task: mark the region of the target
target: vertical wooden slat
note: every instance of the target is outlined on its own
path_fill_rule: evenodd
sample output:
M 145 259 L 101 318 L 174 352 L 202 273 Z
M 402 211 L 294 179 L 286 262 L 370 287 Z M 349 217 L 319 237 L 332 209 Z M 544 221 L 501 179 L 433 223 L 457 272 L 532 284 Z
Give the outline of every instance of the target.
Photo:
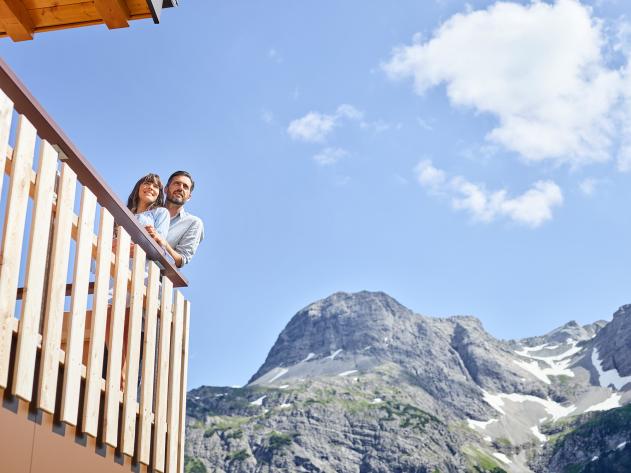
M 73 427 L 77 425 L 80 388 L 85 332 L 85 325 L 90 274 L 94 221 L 96 205 L 96 197 L 87 187 L 83 187 L 77 231 L 74 271 L 71 298 L 70 321 L 69 337 L 66 351 L 60 419 Z
M 29 247 L 26 266 L 25 287 L 17 344 L 15 373 L 12 393 L 27 401 L 31 400 L 42 305 L 46 267 L 45 263 L 47 255 L 57 163 L 58 154 L 48 142 L 42 141 L 40 147 L 40 155 L 34 199 Z
M 66 281 L 69 261 L 74 202 L 76 183 L 76 175 L 66 163 L 62 163 L 57 196 L 56 212 L 47 296 L 46 315 L 44 322 L 42 349 L 40 368 L 40 389 L 38 399 L 38 407 L 47 412 L 54 413 L 59 363 L 59 352 L 62 328 L 66 287 Z
M 189 349 L 190 312 L 190 302 L 185 300 L 184 311 L 183 342 L 182 349 L 182 370 L 180 394 L 180 423 L 178 439 L 179 463 L 177 473 L 184 473 L 184 458 L 186 414 L 188 361 Z
M 145 253 L 139 245 L 135 245 L 132 274 L 131 296 L 129 314 L 127 348 L 127 358 L 125 364 L 125 385 L 123 401 L 122 448 L 123 453 L 130 456 L 134 454 L 136 424 L 137 400 L 137 386 L 140 358 L 140 351 L 143 309 L 143 301 L 145 266 L 146 258 Z
M 21 255 L 29 195 L 30 181 L 36 138 L 36 130 L 26 118 L 20 115 L 17 132 L 16 145 L 14 152 L 12 174 L 10 182 L 3 234 L 2 248 L 0 252 L 0 388 L 7 387 L 13 324 Z
M 94 293 L 88 362 L 86 379 L 85 402 L 83 412 L 83 431 L 93 437 L 97 437 L 101 388 L 102 372 L 106 329 L 112 248 L 113 218 L 108 210 L 102 207 L 100 221 L 96 265 Z
M 0 91 L 0 195 L 2 192 L 3 181 L 2 177 L 4 172 L 6 159 L 9 147 L 9 139 L 13 110 L 13 103 L 1 89 Z
M 147 286 L 144 339 L 143 344 L 143 352 L 141 386 L 140 416 L 139 437 L 138 441 L 139 449 L 138 458 L 140 463 L 148 465 L 150 460 L 152 414 L 154 395 L 155 354 L 156 346 L 157 316 L 159 304 L 159 283 L 160 271 L 156 263 L 150 262 Z
M 180 406 L 181 374 L 181 366 L 183 339 L 184 298 L 180 291 L 175 291 L 174 306 L 174 315 L 171 342 L 169 376 L 167 424 L 168 435 L 167 458 L 167 472 L 172 473 L 176 472 L 178 464 L 180 419 L 179 420 Z
M 118 441 L 118 429 L 121 377 L 121 370 L 123 343 L 123 334 L 125 321 L 127 286 L 129 270 L 130 235 L 120 226 L 117 235 L 113 301 L 111 310 L 110 335 L 110 342 L 108 352 L 108 362 L 105 401 L 104 430 L 104 440 L 106 444 L 116 448 Z
M 173 286 L 171 282 L 167 277 L 163 277 L 162 282 L 162 296 L 160 314 L 160 334 L 158 352 L 158 373 L 155 408 L 154 429 L 153 467 L 157 471 L 161 473 L 165 471 L 166 442 L 168 393 L 169 371 L 169 360 L 171 333 L 173 290 Z

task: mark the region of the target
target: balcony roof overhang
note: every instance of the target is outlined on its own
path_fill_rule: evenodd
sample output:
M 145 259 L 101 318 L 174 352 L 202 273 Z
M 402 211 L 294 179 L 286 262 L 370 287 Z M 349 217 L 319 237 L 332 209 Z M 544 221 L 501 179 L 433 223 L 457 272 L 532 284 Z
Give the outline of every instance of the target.
M 0 37 L 8 36 L 15 41 L 21 41 L 33 39 L 34 34 L 40 32 L 94 25 L 104 24 L 111 29 L 129 27 L 129 21 L 141 19 L 152 18 L 155 23 L 159 23 L 162 9 L 178 6 L 178 0 L 90 0 L 86 1 L 76 0 L 0 0 Z

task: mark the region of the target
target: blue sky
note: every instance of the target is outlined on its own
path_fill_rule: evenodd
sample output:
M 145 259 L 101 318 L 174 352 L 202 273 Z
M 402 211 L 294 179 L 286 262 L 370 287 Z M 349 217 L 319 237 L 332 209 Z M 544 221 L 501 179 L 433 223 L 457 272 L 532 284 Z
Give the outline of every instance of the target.
M 152 170 L 166 177 L 173 169 L 186 168 L 196 177 L 196 188 L 188 208 L 206 223 L 206 236 L 194 260 L 184 271 L 191 283 L 184 293 L 193 302 L 189 385 L 242 385 L 255 372 L 289 318 L 305 305 L 337 291 L 383 290 L 420 314 L 443 316 L 472 313 L 498 338 L 518 338 L 544 333 L 572 319 L 585 323 L 609 317 L 618 306 L 631 302 L 631 75 L 627 70 L 631 44 L 631 7 L 624 0 L 581 2 L 397 1 L 285 1 L 186 2 L 163 13 L 161 25 L 137 20 L 128 29 L 109 31 L 103 26 L 41 34 L 28 43 L 1 42 L 2 56 L 120 196 L 124 199 L 138 177 Z

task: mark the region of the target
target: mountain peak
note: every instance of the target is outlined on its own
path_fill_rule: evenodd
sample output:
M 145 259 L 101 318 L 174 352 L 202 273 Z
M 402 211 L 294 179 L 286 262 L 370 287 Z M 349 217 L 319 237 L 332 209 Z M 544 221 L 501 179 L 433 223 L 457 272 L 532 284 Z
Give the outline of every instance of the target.
M 280 335 L 269 353 L 265 362 L 251 379 L 250 383 L 272 369 L 296 364 L 306 359 L 330 356 L 334 353 L 359 353 L 369 346 L 377 349 L 387 344 L 396 330 L 418 316 L 390 296 L 382 292 L 361 291 L 356 293 L 337 292 L 304 308 L 294 315 Z
M 415 381 L 427 391 L 443 397 L 449 391 L 455 405 L 461 404 L 458 409 L 466 410 L 457 397 L 475 398 L 478 388 L 501 389 L 507 392 L 535 392 L 541 387 L 526 381 L 516 365 L 512 367 L 504 345 L 496 340 L 485 331 L 479 319 L 469 315 L 461 315 L 445 318 L 426 317 L 413 312 L 385 293 L 364 291 L 356 293 L 339 292 L 309 305 L 297 313 L 282 331 L 263 364 L 247 384 L 266 386 L 280 386 L 306 379 L 318 379 L 372 372 L 380 367 L 388 366 Z
M 631 304 L 627 304 L 622 306 L 612 315 L 614 319 L 618 318 L 631 316 Z

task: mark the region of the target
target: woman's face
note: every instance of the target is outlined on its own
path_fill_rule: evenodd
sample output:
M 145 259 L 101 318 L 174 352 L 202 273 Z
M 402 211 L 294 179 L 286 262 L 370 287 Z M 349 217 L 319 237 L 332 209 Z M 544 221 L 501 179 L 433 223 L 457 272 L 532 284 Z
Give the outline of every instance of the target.
M 159 187 L 156 183 L 149 181 L 150 182 L 145 182 L 140 185 L 138 198 L 140 202 L 144 203 L 146 207 L 147 206 L 153 203 L 157 200 L 159 193 Z

